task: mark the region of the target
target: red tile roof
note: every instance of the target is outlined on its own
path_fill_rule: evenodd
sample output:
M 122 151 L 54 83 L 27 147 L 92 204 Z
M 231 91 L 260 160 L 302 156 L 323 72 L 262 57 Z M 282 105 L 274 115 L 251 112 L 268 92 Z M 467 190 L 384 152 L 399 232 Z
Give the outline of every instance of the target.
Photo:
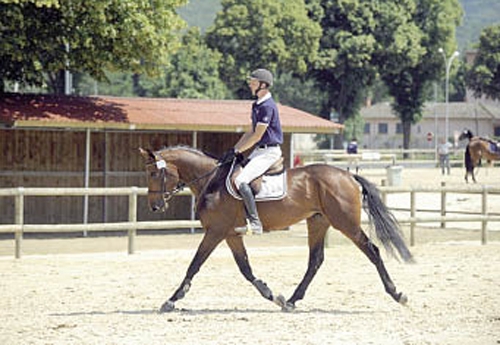
M 150 98 L 126 98 L 102 96 L 96 97 L 87 97 L 7 94 L 0 97 L 0 123 L 18 127 L 62 127 L 122 129 L 206 131 L 227 132 L 243 131 L 250 123 L 251 101 L 229 100 L 205 100 Z M 309 133 L 337 133 L 342 130 L 343 126 L 291 107 L 278 104 L 282 125 L 284 132 Z

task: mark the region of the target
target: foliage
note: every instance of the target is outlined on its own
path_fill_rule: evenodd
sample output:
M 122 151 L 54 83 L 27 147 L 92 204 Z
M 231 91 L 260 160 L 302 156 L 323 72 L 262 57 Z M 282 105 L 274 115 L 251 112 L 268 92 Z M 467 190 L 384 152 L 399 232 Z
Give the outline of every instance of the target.
M 345 0 L 341 1 L 327 0 L 319 0 L 323 11 L 320 17 L 323 34 L 321 40 L 319 56 L 311 73 L 328 95 L 327 101 L 324 105 L 322 116 L 328 117 L 333 108 L 339 115 L 340 124 L 358 113 L 367 90 L 375 81 L 378 71 L 389 70 L 396 72 L 408 65 L 412 65 L 418 60 L 422 53 L 418 43 L 420 36 L 407 13 L 413 10 L 413 4 L 412 0 L 404 1 L 386 1 L 382 2 L 367 0 Z M 340 149 L 343 138 L 339 137 L 334 145 Z
M 220 79 L 218 70 L 221 57 L 221 54 L 208 48 L 203 39 L 198 28 L 191 28 L 185 35 L 182 40 L 182 45 L 178 52 L 173 55 L 162 79 L 164 82 L 154 88 L 150 88 L 151 95 L 157 97 L 189 98 L 204 99 L 221 99 L 228 98 L 230 95 L 225 85 Z
M 128 70 L 139 73 L 156 74 L 168 60 L 169 55 L 176 49 L 177 31 L 183 26 L 183 22 L 174 10 L 186 0 L 95 0 L 91 1 L 79 0 L 26 0 L 4 1 L 0 5 L 1 12 L 0 25 L 2 36 L 0 43 L 0 72 L 2 80 L 10 80 L 25 84 L 41 85 L 46 75 L 53 89 L 57 89 L 58 75 L 67 65 L 72 72 L 84 72 L 98 80 L 106 79 L 105 71 Z
M 453 51 L 455 47 L 455 28 L 459 24 L 462 13 L 458 0 L 418 0 L 413 10 L 409 13 L 412 17 L 412 22 L 416 24 L 419 30 L 421 39 L 415 44 L 415 48 L 423 52 L 416 64 L 408 66 L 398 71 L 393 71 L 386 69 L 382 71 L 382 77 L 394 99 L 393 108 L 401 120 L 403 127 L 403 145 L 405 149 L 409 148 L 411 124 L 417 123 L 421 119 L 424 103 L 429 96 L 429 92 L 432 88 L 432 84 L 445 70 L 443 66 L 445 62 L 438 48 L 443 47 L 446 52 Z
M 208 45 L 222 53 L 224 62 L 221 66 L 221 77 L 229 87 L 238 97 L 242 98 L 248 95 L 247 86 L 243 83 L 252 69 L 263 67 L 269 69 L 277 75 L 283 72 L 304 73 L 309 63 L 314 60 L 318 45 L 318 41 L 321 31 L 319 25 L 308 17 L 307 10 L 303 0 L 279 0 L 275 1 L 257 0 L 222 0 L 222 11 L 218 13 L 214 25 L 207 30 L 206 38 Z
M 282 73 L 275 79 L 273 95 L 279 102 L 302 110 L 316 115 L 320 114 L 321 106 L 324 102 L 327 94 L 317 87 L 312 79 L 308 79 L 295 77 L 290 73 Z
M 478 54 L 471 69 L 467 75 L 467 85 L 473 90 L 476 97 L 486 96 L 492 99 L 500 99 L 500 25 L 495 25 L 484 29 L 481 35 L 478 50 Z

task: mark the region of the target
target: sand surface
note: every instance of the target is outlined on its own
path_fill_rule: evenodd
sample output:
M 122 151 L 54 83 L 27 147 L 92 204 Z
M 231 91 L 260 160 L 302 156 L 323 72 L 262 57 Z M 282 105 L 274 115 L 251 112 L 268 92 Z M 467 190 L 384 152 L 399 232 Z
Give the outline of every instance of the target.
M 478 229 L 418 227 L 416 245 L 411 248 L 417 262 L 411 265 L 403 264 L 383 254 L 386 266 L 396 286 L 409 297 L 408 306 L 400 306 L 385 293 L 375 268 L 352 244 L 333 231 L 329 235 L 329 246 L 325 251 L 325 261 L 302 301 L 298 301 L 296 311 L 287 313 L 263 298 L 241 275 L 226 245 L 219 246 L 196 276 L 191 289 L 185 298 L 177 302 L 175 311 L 160 315 L 157 310 L 179 285 L 201 238 L 202 234 L 139 236 L 137 240 L 137 254 L 126 255 L 126 238 L 114 237 L 60 239 L 28 239 L 23 242 L 23 256 L 19 261 L 13 258 L 13 240 L 0 240 L 0 344 L 284 344 L 500 344 L 500 231 L 490 231 L 488 245 L 480 245 Z M 290 297 L 305 272 L 308 254 L 306 231 L 300 223 L 288 231 L 249 237 L 245 239 L 254 274 L 266 282 L 274 293 Z M 418 171 L 419 181 L 440 184 L 439 170 L 428 169 L 428 175 Z M 457 169 L 445 177 L 449 183 L 461 183 L 463 172 Z M 488 172 L 492 182 L 500 181 L 500 170 L 492 170 Z M 415 180 L 406 169 L 403 173 L 404 184 Z

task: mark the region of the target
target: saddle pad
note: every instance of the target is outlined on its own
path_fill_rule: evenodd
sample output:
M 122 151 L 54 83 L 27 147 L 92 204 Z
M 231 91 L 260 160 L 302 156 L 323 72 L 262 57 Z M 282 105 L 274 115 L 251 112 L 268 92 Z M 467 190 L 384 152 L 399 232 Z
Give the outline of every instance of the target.
M 261 189 L 255 197 L 256 202 L 263 201 L 282 200 L 287 194 L 287 186 L 286 171 L 280 174 L 272 175 L 264 175 L 262 180 Z M 231 177 L 233 170 L 234 166 L 233 164 L 226 179 L 226 188 L 231 196 L 239 200 L 243 200 L 242 199 L 238 192 L 233 188 L 233 184 L 231 182 Z
M 500 153 L 499 146 L 498 148 L 497 144 L 490 142 L 489 145 L 490 143 L 489 147 L 490 146 L 489 148 L 492 153 L 498 154 Z

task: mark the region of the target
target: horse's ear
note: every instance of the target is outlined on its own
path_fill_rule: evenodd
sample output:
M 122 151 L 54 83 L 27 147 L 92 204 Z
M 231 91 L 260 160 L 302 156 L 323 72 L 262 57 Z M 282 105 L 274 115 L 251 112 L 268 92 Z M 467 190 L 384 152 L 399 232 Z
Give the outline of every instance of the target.
M 144 148 L 139 147 L 140 154 L 147 160 L 155 160 L 155 157 L 151 150 L 147 149 L 142 149 Z

